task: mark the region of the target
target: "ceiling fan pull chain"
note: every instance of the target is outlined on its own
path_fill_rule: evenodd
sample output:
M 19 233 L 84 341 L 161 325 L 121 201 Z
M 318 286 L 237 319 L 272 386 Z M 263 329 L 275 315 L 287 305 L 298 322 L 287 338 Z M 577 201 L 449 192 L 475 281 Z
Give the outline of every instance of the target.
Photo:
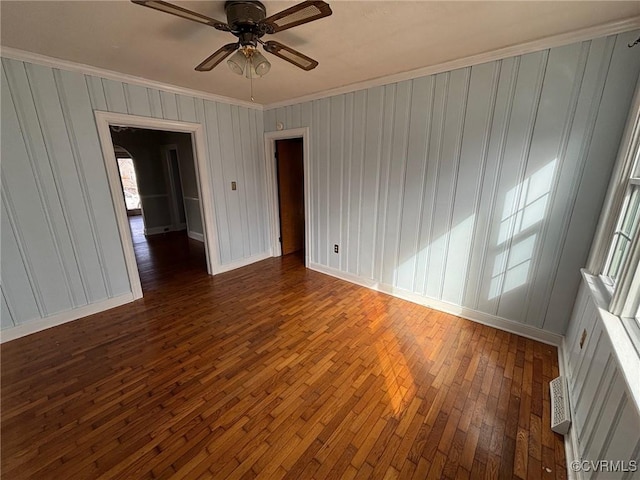
M 250 81 L 250 93 L 251 101 L 254 102 L 255 102 L 253 94 L 253 79 L 252 70 L 251 68 L 252 64 L 250 60 L 247 64 L 247 68 L 249 69 Z

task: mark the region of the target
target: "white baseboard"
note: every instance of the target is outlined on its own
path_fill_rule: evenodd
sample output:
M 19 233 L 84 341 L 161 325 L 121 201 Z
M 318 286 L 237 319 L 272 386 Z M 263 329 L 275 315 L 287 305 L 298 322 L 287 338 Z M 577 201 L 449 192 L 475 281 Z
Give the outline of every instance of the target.
M 32 320 L 22 324 L 0 331 L 0 343 L 6 342 L 34 333 L 81 318 L 113 308 L 134 301 L 133 293 L 127 293 L 122 295 L 59 313 L 40 319 Z
M 188 231 L 187 233 L 188 237 L 192 239 L 200 242 L 204 242 L 204 235 L 201 233 L 194 232 L 192 231 Z
M 489 326 L 558 347 L 562 346 L 563 336 L 514 321 L 439 300 L 423 296 L 369 279 L 364 278 L 322 265 L 311 262 L 307 265 L 310 269 L 387 294 L 437 310 L 454 315 Z
M 213 272 L 214 275 L 237 269 L 268 258 L 272 256 L 270 252 L 265 252 L 259 254 L 248 257 L 238 260 L 232 262 L 227 264 L 219 265 L 215 272 Z
M 147 228 L 144 229 L 144 235 L 154 235 L 168 232 L 186 230 L 186 224 L 181 224 L 176 226 L 172 225 L 167 225 L 155 227 Z

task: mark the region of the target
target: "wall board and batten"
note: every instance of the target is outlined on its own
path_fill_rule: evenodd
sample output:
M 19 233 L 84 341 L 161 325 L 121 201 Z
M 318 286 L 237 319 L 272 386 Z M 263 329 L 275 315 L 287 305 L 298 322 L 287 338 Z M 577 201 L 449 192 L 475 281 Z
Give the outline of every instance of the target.
M 132 295 L 94 117 L 95 110 L 201 124 L 205 133 L 205 150 L 211 178 L 221 269 L 230 269 L 269 255 L 270 247 L 267 221 L 263 153 L 263 114 L 259 110 L 118 82 L 114 80 L 3 58 L 2 63 L 2 227 L 2 341 L 7 340 L 129 301 Z M 230 191 L 230 181 L 238 181 L 238 190 Z
M 609 460 L 616 462 L 623 462 L 627 469 L 631 467 L 630 461 L 635 460 L 638 472 L 610 472 L 597 475 L 593 472 L 582 472 L 580 478 L 607 478 L 632 479 L 640 475 L 640 364 L 638 360 L 640 353 L 636 351 L 626 333 L 616 331 L 624 328 L 619 319 L 606 311 L 607 302 L 598 290 L 598 283 L 594 276 L 584 273 L 563 347 L 572 412 L 572 424 L 570 432 L 574 458 L 588 461 Z
M 279 121 L 287 128 L 310 127 L 310 267 L 477 320 L 483 320 L 523 334 L 545 331 L 553 344 L 565 331 L 580 279 L 579 270 L 586 260 L 640 68 L 640 56 L 626 46 L 638 36 L 637 31 L 587 41 L 438 74 L 264 111 L 266 132 L 275 131 Z M 340 244 L 340 254 L 333 253 L 333 244 Z
M 271 248 L 266 203 L 262 137 L 281 121 L 289 128 L 310 127 L 310 266 L 476 319 L 492 322 L 557 343 L 566 326 L 579 281 L 578 270 L 585 258 L 612 165 L 640 61 L 625 45 L 638 33 L 625 33 L 267 111 L 260 111 L 114 79 L 17 60 L 3 59 L 2 86 L 3 169 L 2 214 L 3 327 L 18 328 L 51 316 L 81 314 L 83 306 L 127 300 L 131 292 L 108 190 L 92 111 L 99 110 L 202 124 L 211 176 L 221 264 L 229 270 L 270 254 Z M 237 180 L 239 188 L 235 193 L 227 186 Z M 331 253 L 337 242 L 341 254 Z

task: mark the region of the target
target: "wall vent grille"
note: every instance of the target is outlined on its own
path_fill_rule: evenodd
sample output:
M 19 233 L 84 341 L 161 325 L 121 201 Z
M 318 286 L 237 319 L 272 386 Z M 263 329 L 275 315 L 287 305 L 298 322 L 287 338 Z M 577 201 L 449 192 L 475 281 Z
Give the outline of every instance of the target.
M 568 432 L 571 423 L 570 414 L 567 385 L 565 377 L 559 376 L 550 382 L 551 412 L 551 427 L 554 432 L 564 435 Z

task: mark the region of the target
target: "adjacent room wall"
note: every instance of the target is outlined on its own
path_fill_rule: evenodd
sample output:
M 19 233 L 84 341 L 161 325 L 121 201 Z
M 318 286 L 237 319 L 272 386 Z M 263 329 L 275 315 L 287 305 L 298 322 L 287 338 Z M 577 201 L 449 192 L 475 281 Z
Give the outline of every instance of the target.
M 184 206 L 185 210 L 188 233 L 190 237 L 202 241 L 203 229 L 198 188 L 197 177 L 193 155 L 193 150 L 190 137 L 184 134 L 171 132 L 164 132 L 163 139 L 163 144 L 175 144 L 178 150 L 178 158 L 182 182 Z
M 146 232 L 160 233 L 173 227 L 170 209 L 170 200 L 168 188 L 166 161 L 160 148 L 164 136 L 162 132 L 142 129 L 132 130 L 128 129 L 117 132 L 111 132 L 114 145 L 118 145 L 124 148 L 132 155 L 135 168 Z
M 586 260 L 640 67 L 640 56 L 626 46 L 639 35 L 631 32 L 416 79 L 265 111 L 265 131 L 274 131 L 279 121 L 285 129 L 309 126 L 311 133 L 311 262 L 314 267 L 419 298 L 459 307 L 471 317 L 505 319 L 556 333 L 564 333 L 580 280 L 579 270 Z M 340 245 L 340 254 L 333 253 L 334 244 Z
M 207 160 L 210 169 L 221 264 L 234 264 L 269 254 L 265 206 L 263 136 L 263 115 L 261 111 L 143 87 L 88 75 L 2 58 L 2 163 L 1 244 L 2 280 L 2 328 L 9 328 L 72 311 L 81 307 L 106 304 L 131 292 L 95 122 L 94 110 L 98 110 L 191 122 L 202 124 L 206 133 Z M 238 181 L 238 189 L 231 192 L 231 181 Z

